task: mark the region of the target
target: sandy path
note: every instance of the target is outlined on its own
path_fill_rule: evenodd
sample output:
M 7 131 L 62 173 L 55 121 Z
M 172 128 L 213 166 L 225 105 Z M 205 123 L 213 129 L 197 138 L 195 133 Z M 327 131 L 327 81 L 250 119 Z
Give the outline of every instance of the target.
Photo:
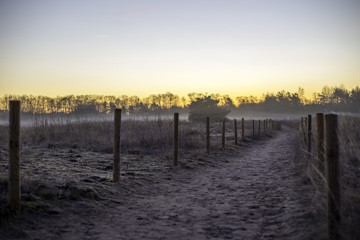
M 304 217 L 308 200 L 305 195 L 306 185 L 302 184 L 300 171 L 296 165 L 296 157 L 298 145 L 298 138 L 296 130 L 286 128 L 271 139 L 264 140 L 248 149 L 236 158 L 227 159 L 215 167 L 210 166 L 194 170 L 179 169 L 169 176 L 163 176 L 152 183 L 137 188 L 135 192 L 119 199 L 117 203 L 106 201 L 94 202 L 94 208 L 89 211 L 82 209 L 80 204 L 77 211 L 46 222 L 41 231 L 36 230 L 28 232 L 27 236 L 35 239 L 44 237 L 58 239 L 310 239 L 310 233 L 307 229 L 309 224 Z
M 287 129 L 272 139 L 250 149 L 246 155 L 230 160 L 220 167 L 201 169 L 201 171 L 175 174 L 167 180 L 159 182 L 151 188 L 138 189 L 135 195 L 125 200 L 121 205 L 111 209 L 105 209 L 104 213 L 94 219 L 93 225 L 87 234 L 95 238 L 106 239 L 116 238 L 121 239 L 231 239 L 239 239 L 284 238 L 303 238 L 301 232 L 297 232 L 298 225 L 294 217 L 302 210 L 296 192 L 294 174 L 294 161 L 297 144 L 297 136 L 295 131 Z M 68 237 L 73 236 L 74 232 L 70 232 Z

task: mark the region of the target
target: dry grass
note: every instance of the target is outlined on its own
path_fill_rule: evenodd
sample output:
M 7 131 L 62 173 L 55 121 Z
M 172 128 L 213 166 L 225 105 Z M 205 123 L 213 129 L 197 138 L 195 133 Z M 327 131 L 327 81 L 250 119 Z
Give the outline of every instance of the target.
M 341 116 L 340 119 L 339 129 L 340 153 L 340 181 L 341 187 L 342 217 L 344 233 L 347 239 L 360 239 L 360 228 L 359 230 L 360 222 L 360 117 L 353 117 Z
M 79 120 L 71 120 L 54 124 L 48 124 L 51 120 L 43 119 L 38 121 L 33 124 L 21 128 L 21 140 L 23 145 L 33 146 L 56 147 L 66 147 L 79 148 L 97 152 L 112 153 L 113 145 L 113 122 L 106 120 L 93 120 L 89 121 Z M 121 150 L 123 153 L 148 154 L 171 154 L 173 147 L 173 120 L 126 120 L 121 122 Z M 179 142 L 180 154 L 186 154 L 205 150 L 205 122 L 200 122 L 180 121 L 179 126 Z M 211 148 L 214 150 L 219 150 L 221 146 L 221 122 L 211 122 Z M 7 126 L 0 126 L 0 144 L 6 147 L 8 139 L 8 131 Z M 227 139 L 232 145 L 234 137 L 233 121 L 227 121 L 226 132 Z M 245 121 L 245 134 L 246 138 L 253 138 L 252 131 L 252 121 Z M 239 120 L 238 127 L 238 139 L 241 140 L 241 126 Z M 258 122 L 256 122 L 255 137 L 258 135 Z M 261 131 L 264 131 L 262 126 Z

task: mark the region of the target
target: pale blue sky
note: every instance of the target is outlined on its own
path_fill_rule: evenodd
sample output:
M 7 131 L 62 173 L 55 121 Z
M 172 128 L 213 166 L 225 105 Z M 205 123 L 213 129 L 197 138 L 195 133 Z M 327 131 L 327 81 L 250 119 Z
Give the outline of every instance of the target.
M 360 0 L 263 0 L 163 1 L 149 0 L 145 1 L 67 0 L 0 0 L 0 96 L 7 93 L 48 95 L 81 94 L 145 95 L 169 91 L 182 95 L 192 91 L 238 95 L 258 94 L 282 89 L 294 91 L 301 85 L 309 95 L 323 86 L 344 84 L 349 88 L 360 84 Z

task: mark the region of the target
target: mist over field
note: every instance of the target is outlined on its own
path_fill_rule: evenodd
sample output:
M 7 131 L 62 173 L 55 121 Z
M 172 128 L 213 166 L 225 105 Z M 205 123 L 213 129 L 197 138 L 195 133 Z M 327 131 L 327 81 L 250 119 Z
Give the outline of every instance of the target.
M 112 120 L 112 117 L 108 114 L 113 112 L 115 108 L 121 108 L 123 111 L 123 119 L 146 120 L 171 119 L 174 112 L 180 112 L 180 119 L 188 119 L 190 108 L 195 106 L 195 103 L 203 102 L 203 106 L 197 106 L 204 109 L 209 108 L 210 101 L 221 109 L 227 109 L 226 117 L 231 118 L 260 118 L 285 119 L 289 120 L 298 118 L 308 113 L 325 112 L 332 112 L 330 111 L 360 114 L 360 88 L 358 87 L 348 90 L 343 86 L 338 87 L 324 87 L 322 91 L 318 93 L 314 93 L 312 98 L 306 98 L 304 95 L 304 89 L 300 88 L 298 91 L 293 93 L 284 91 L 280 91 L 276 93 L 268 93 L 259 98 L 252 96 L 243 96 L 232 98 L 228 95 L 196 93 L 190 93 L 185 98 L 169 92 L 162 94 L 154 94 L 144 98 L 123 95 L 119 97 L 112 96 L 92 95 L 77 95 L 61 96 L 54 98 L 43 96 L 13 95 L 6 95 L 0 98 L 0 124 L 6 124 L 7 119 L 5 114 L 8 109 L 8 104 L 10 100 L 20 100 L 22 103 L 21 107 L 22 111 L 22 122 L 25 126 L 37 122 L 45 121 L 44 116 L 49 116 L 46 120 L 48 124 L 56 124 L 75 121 L 83 121 Z

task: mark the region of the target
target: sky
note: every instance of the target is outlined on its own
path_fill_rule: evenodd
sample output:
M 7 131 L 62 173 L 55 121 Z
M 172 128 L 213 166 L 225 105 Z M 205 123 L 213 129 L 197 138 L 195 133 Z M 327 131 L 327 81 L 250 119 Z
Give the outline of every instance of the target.
M 183 96 L 191 92 L 228 94 L 232 96 L 260 95 L 267 92 L 275 92 L 282 89 L 293 92 L 302 87 L 307 95 L 320 91 L 323 86 L 338 86 L 343 83 L 347 89 L 360 85 L 360 0 L 183 0 L 179 1 L 159 0 L 19 0 L 0 0 L 0 96 L 7 94 L 27 94 L 52 96 L 74 94 L 132 95 L 145 96 L 168 91 Z

